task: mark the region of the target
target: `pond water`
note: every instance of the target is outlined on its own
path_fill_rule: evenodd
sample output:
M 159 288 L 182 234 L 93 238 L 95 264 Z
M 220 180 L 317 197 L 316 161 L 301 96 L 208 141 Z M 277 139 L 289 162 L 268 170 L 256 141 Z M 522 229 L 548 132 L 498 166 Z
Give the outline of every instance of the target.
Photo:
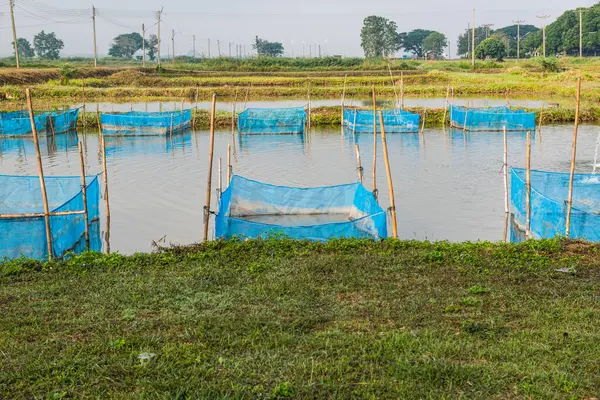
M 503 143 L 502 133 L 468 133 L 431 129 L 422 134 L 389 134 L 387 138 L 396 201 L 399 238 L 457 241 L 503 240 L 505 223 L 503 177 L 502 173 Z M 107 138 L 107 153 L 111 211 L 110 250 L 125 253 L 150 250 L 152 242 L 188 244 L 201 240 L 203 230 L 202 213 L 206 190 L 209 137 L 208 131 L 187 132 L 172 137 Z M 215 138 L 214 189 L 218 180 L 217 157 L 221 157 L 226 172 L 227 144 L 233 142 L 235 150 L 232 160 L 234 173 L 267 183 L 291 186 L 319 186 L 355 182 L 357 178 L 354 142 L 359 144 L 364 169 L 365 187 L 372 188 L 373 135 L 369 134 L 344 135 L 337 129 L 317 129 L 306 135 L 288 135 L 232 136 L 230 131 L 218 131 Z M 541 137 L 533 138 L 532 169 L 568 171 L 570 164 L 572 125 L 544 127 Z M 74 133 L 40 139 L 46 175 L 78 175 L 80 167 L 77 152 L 78 135 Z M 0 174 L 37 175 L 36 159 L 32 139 L 6 139 L 0 139 Z M 598 128 L 594 126 L 581 126 L 578 147 L 577 172 L 588 173 L 592 171 Z M 87 168 L 90 175 L 102 171 L 98 136 L 78 134 L 83 143 Z M 509 133 L 509 167 L 524 167 L 526 133 Z M 388 208 L 389 200 L 381 142 L 377 140 L 377 181 L 382 207 Z M 103 217 L 101 231 L 107 231 Z M 214 195 L 212 209 L 217 205 Z

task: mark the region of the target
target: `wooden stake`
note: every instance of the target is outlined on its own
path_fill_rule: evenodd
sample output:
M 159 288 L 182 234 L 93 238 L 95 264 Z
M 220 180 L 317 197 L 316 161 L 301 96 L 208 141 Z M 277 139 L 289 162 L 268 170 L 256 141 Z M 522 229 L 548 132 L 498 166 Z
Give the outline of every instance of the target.
M 387 179 L 390 198 L 390 209 L 392 220 L 393 238 L 398 238 L 397 229 L 395 201 L 394 192 L 388 153 L 386 140 L 384 123 L 382 111 L 379 111 L 379 116 L 381 129 L 382 139 L 382 144 L 386 169 Z
M 111 218 L 110 217 L 109 192 L 108 187 L 107 161 L 106 163 L 106 150 L 105 139 L 104 135 L 100 132 L 102 151 L 103 174 L 104 186 L 104 195 L 106 211 L 107 219 Z
M 443 126 L 447 125 L 446 124 L 447 111 L 448 107 L 449 94 L 450 90 L 450 86 L 448 84 L 446 95 L 444 110 L 443 121 Z
M 573 198 L 573 190 L 575 167 L 576 156 L 577 148 L 577 140 L 579 121 L 580 104 L 581 82 L 581 77 L 578 77 L 577 87 L 576 102 L 576 108 L 575 117 L 573 138 L 572 143 L 572 150 L 570 172 L 569 191 L 568 191 L 566 227 L 566 237 L 569 238 L 570 236 L 570 226 L 572 210 Z
M 508 185 L 508 181 L 507 158 L 507 135 L 506 128 L 504 125 L 503 129 L 504 151 L 503 163 L 504 193 L 505 213 L 509 214 L 509 208 Z
M 377 201 L 378 196 L 377 183 L 376 178 L 377 144 L 377 118 L 376 95 L 375 86 L 373 83 L 372 88 L 373 112 L 373 162 L 372 173 L 373 195 Z
M 399 101 L 395 83 L 391 69 L 390 63 L 388 61 L 388 68 L 392 85 L 393 87 L 395 99 L 395 104 L 394 108 L 396 108 L 398 107 L 398 103 Z
M 353 135 L 354 135 L 356 126 L 357 113 L 357 109 L 354 109 L 353 127 L 352 130 Z
M 49 110 L 48 113 L 48 120 L 51 131 L 52 136 L 55 136 L 55 132 L 54 125 L 52 119 L 52 111 Z
M 86 123 L 86 106 L 85 87 L 85 78 L 82 78 L 82 98 L 83 106 L 82 104 L 83 112 L 83 119 L 82 117 L 83 131 L 85 135 Z
M 527 132 L 526 145 L 526 239 L 529 239 L 531 234 L 530 230 L 531 224 L 531 137 L 530 132 Z
M 404 109 L 404 84 L 403 75 L 403 71 L 401 71 L 401 83 L 400 87 L 401 95 L 401 101 L 400 108 L 403 109 Z
M 508 87 L 506 87 L 505 94 L 506 101 L 506 105 L 509 109 L 510 108 L 509 97 L 509 91 Z
M 308 127 L 310 131 L 312 124 L 311 113 L 312 115 L 311 104 L 311 83 L 309 79 L 308 84 Z
M 355 144 L 355 149 L 357 161 L 357 167 L 358 179 L 361 184 L 363 184 L 363 168 L 361 162 L 360 152 L 359 145 L 357 144 Z
M 425 133 L 424 132 L 425 123 L 427 114 L 427 110 L 425 107 L 423 117 L 421 130 L 421 134 Z
M 465 111 L 465 117 L 463 127 L 463 132 L 466 132 L 467 128 L 467 123 L 469 108 L 469 104 L 468 102 Z
M 208 175 L 207 182 L 206 201 L 204 209 L 204 235 L 203 240 L 205 243 L 208 239 L 208 233 L 210 214 L 211 191 L 212 185 L 212 168 L 213 164 L 214 142 L 215 120 L 216 98 L 216 94 L 213 94 L 212 99 L 210 122 L 210 137 L 209 152 Z
M 542 106 L 539 119 L 538 134 L 538 135 L 541 140 L 542 123 L 543 121 L 544 105 L 543 103 Z
M 220 157 L 218 157 L 218 184 L 217 193 L 218 195 L 217 199 L 219 203 L 220 202 L 222 191 L 222 158 Z
M 81 175 L 81 180 L 82 184 L 81 189 L 83 200 L 84 217 L 85 225 L 85 232 L 86 250 L 90 250 L 90 244 L 89 231 L 88 218 L 87 195 L 86 177 L 85 172 L 85 167 L 83 153 L 82 143 L 79 141 L 78 146 L 80 163 Z
M 172 138 L 173 130 L 173 114 L 171 114 L 170 119 L 170 128 L 169 132 L 170 134 L 170 138 Z
M 246 95 L 245 98 L 244 107 L 243 111 L 245 111 L 247 107 L 248 98 L 251 85 L 247 87 Z
M 341 101 L 341 124 L 343 127 L 344 123 L 344 110 L 345 106 L 344 104 L 346 91 L 347 75 L 346 73 L 344 80 L 343 89 L 343 91 Z
M 234 101 L 233 106 L 232 125 L 232 141 L 233 139 L 235 128 L 235 118 L 236 114 L 237 96 L 237 89 L 236 87 Z
M 227 185 L 228 187 L 231 180 L 232 174 L 231 154 L 231 145 L 232 144 L 228 143 L 227 163 Z
M 49 260 L 52 260 L 53 256 L 53 249 L 50 222 L 50 214 L 44 175 L 43 166 L 40 152 L 39 143 L 35 121 L 31 97 L 29 87 L 26 90 L 26 98 L 34 142 L 36 153 L 37 165 L 38 173 L 40 180 L 41 191 L 44 210 L 45 226 L 48 255 Z

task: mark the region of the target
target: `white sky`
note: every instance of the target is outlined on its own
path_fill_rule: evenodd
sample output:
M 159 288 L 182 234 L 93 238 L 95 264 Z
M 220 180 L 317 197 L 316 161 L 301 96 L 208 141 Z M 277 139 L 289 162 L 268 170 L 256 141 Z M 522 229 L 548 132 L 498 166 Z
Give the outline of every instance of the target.
M 520 19 L 529 24 L 541 25 L 536 15 L 551 14 L 548 24 L 566 10 L 594 5 L 595 0 L 463 0 L 439 0 L 403 1 L 372 0 L 367 2 L 360 0 L 300 1 L 278 0 L 233 0 L 217 2 L 182 0 L 120 0 L 98 0 L 94 5 L 105 18 L 97 17 L 97 42 L 99 55 L 106 54 L 112 38 L 118 34 L 141 30 L 141 24 L 153 25 L 156 21 L 152 11 L 164 7 L 162 29 L 162 55 L 167 56 L 167 47 L 171 48 L 171 30 L 175 29 L 175 42 L 176 54 L 192 54 L 192 35 L 196 35 L 196 50 L 198 54 L 206 52 L 208 37 L 212 42 L 211 55 L 217 55 L 217 40 L 221 41 L 221 54 L 228 55 L 228 42 L 245 45 L 248 52 L 255 35 L 274 41 L 282 41 L 287 55 L 302 55 L 302 41 L 306 56 L 312 43 L 314 53 L 317 43 L 321 45 L 323 53 L 350 56 L 363 56 L 360 46 L 360 31 L 363 19 L 370 15 L 380 15 L 396 21 L 401 32 L 419 28 L 439 31 L 447 35 L 451 43 L 451 51 L 454 56 L 456 39 L 470 21 L 472 9 L 476 8 L 475 25 L 490 23 L 496 28 L 512 24 L 512 20 Z M 15 16 L 18 37 L 24 37 L 31 41 L 34 35 L 41 30 L 53 31 L 66 43 L 61 55 L 92 55 L 91 5 L 79 0 L 15 0 Z M 8 0 L 0 0 L 0 56 L 12 54 L 11 44 L 12 38 Z M 89 9 L 89 13 L 49 9 L 45 6 L 67 10 Z M 156 25 L 148 29 L 148 33 L 156 33 Z

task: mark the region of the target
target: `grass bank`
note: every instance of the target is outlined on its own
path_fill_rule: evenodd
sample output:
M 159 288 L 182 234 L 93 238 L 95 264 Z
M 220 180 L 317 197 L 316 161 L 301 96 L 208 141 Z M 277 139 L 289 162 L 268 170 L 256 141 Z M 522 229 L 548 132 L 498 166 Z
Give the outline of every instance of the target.
M 522 244 L 460 243 L 400 241 L 335 240 L 324 244 L 272 239 L 261 241 L 220 242 L 133 256 L 86 254 L 50 264 L 21 260 L 0 264 L 0 324 L 0 398 L 166 397 L 171 398 L 332 398 L 592 398 L 600 392 L 598 373 L 600 318 L 597 299 L 600 246 L 557 240 L 531 241 Z

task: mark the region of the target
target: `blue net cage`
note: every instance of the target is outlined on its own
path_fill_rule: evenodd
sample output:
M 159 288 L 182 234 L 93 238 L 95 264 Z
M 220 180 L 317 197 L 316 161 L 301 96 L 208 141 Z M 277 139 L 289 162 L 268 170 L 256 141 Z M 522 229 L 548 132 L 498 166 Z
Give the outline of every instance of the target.
M 536 122 L 535 113 L 529 112 L 522 110 L 513 110 L 506 106 L 498 107 L 471 108 L 449 105 L 449 111 L 451 126 L 472 131 L 502 131 L 505 126 L 507 131 L 520 131 L 535 130 L 536 126 Z
M 68 132 L 76 129 L 79 108 L 73 110 L 46 112 L 34 115 L 35 126 L 37 134 L 48 134 L 53 132 L 55 134 Z M 27 136 L 32 135 L 32 131 L 30 119 L 28 111 L 22 110 L 23 111 L 4 112 L 0 113 L 0 135 L 7 136 Z
M 566 234 L 567 203 L 570 177 L 570 173 L 560 173 L 540 171 L 531 171 L 531 223 L 530 228 L 531 236 L 536 239 L 553 237 Z M 600 176 L 588 174 L 575 174 L 573 186 L 573 201 L 570 230 L 570 237 L 592 241 L 600 241 Z M 522 169 L 511 169 L 511 204 L 515 222 L 521 230 L 525 230 L 527 213 L 526 202 L 526 171 Z
M 40 260 L 48 258 L 48 249 L 45 220 L 39 176 L 14 176 L 0 175 L 0 258 L 17 258 L 23 256 Z M 52 252 L 55 257 L 60 257 L 69 252 L 79 252 L 85 250 L 85 216 L 81 214 L 57 215 L 49 217 L 52 241 Z M 83 195 L 81 189 L 81 177 L 45 177 L 45 181 L 50 212 L 83 211 Z M 90 249 L 97 251 L 101 250 L 101 242 L 99 224 L 99 209 L 100 189 L 97 175 L 86 178 Z M 23 214 L 43 214 L 40 216 L 27 216 Z
M 386 213 L 379 205 L 372 194 L 360 183 L 310 188 L 300 188 L 270 185 L 234 175 L 229 186 L 222 194 L 216 219 L 216 238 L 242 237 L 251 238 L 263 237 L 275 234 L 297 239 L 304 239 L 322 241 L 334 238 L 387 238 L 387 222 Z
M 100 114 L 102 133 L 108 136 L 112 135 L 117 136 L 148 136 L 165 135 L 182 131 L 190 127 L 192 114 L 192 110 L 188 109 L 181 111 L 153 112 L 141 112 L 133 111 L 125 113 L 115 114 Z
M 382 110 L 385 129 L 386 133 L 414 133 L 419 131 L 420 115 L 399 109 Z M 374 114 L 372 110 L 364 110 L 344 108 L 344 124 L 350 131 L 358 133 L 373 133 L 374 127 Z M 377 113 L 376 124 L 377 122 L 377 132 L 381 132 L 379 113 Z
M 238 130 L 244 134 L 303 134 L 307 118 L 307 114 L 304 107 L 293 107 L 291 108 L 249 108 L 238 115 Z

